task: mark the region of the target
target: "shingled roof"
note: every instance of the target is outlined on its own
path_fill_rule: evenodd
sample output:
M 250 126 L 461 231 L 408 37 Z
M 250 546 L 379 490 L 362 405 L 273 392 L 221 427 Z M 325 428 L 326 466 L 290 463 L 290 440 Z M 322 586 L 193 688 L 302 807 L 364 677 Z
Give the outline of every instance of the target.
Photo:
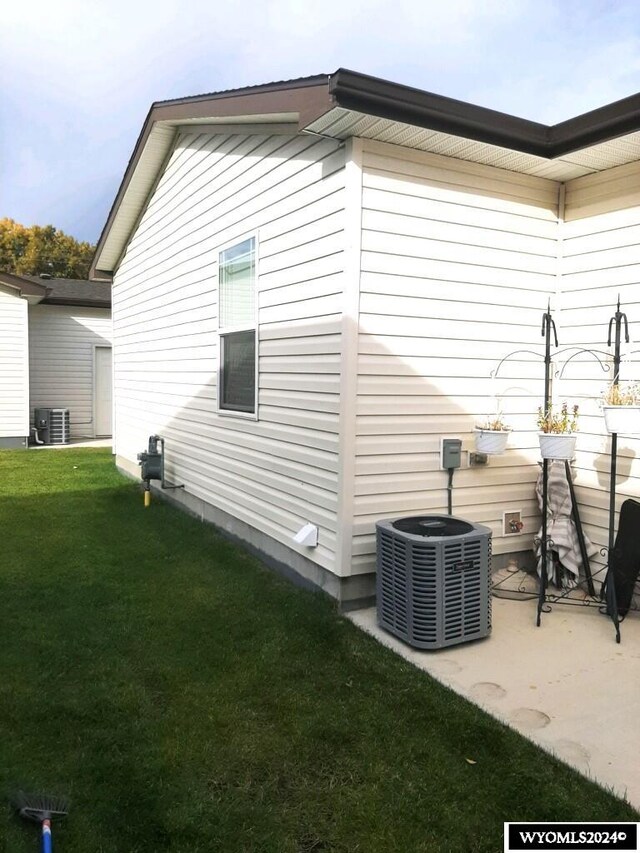
M 29 275 L 21 276 L 10 274 L 0 273 L 0 280 L 4 275 L 18 285 L 21 281 L 25 286 L 36 285 L 47 290 L 40 304 L 61 305 L 71 305 L 79 307 L 111 307 L 111 283 L 104 281 L 95 281 L 59 278 L 45 278 Z

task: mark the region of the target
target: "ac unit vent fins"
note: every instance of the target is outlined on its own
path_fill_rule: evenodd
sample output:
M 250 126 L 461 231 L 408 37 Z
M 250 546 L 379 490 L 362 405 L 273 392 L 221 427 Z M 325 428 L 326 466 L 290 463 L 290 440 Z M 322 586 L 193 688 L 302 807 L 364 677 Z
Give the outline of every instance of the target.
M 377 522 L 377 608 L 379 625 L 416 648 L 435 649 L 488 636 L 491 629 L 491 606 L 490 587 L 491 565 L 491 532 L 489 528 L 449 516 L 421 516 L 392 520 L 385 520 Z
M 69 443 L 70 437 L 70 414 L 69 409 L 62 409 L 52 408 L 50 416 L 50 444 L 65 444 Z

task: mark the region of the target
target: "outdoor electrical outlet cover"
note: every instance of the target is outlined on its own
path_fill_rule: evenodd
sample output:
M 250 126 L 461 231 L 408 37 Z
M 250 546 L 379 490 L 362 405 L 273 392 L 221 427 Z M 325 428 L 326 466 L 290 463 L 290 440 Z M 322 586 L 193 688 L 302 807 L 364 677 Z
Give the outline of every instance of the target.
M 521 534 L 522 532 L 523 525 L 521 517 L 521 510 L 512 510 L 503 512 L 503 536 L 516 536 Z

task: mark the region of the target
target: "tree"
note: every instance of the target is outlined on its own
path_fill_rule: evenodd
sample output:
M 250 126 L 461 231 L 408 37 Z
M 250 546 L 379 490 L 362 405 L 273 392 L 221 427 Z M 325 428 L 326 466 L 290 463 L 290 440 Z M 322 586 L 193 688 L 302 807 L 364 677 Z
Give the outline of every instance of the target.
M 26 227 L 9 218 L 0 219 L 0 270 L 16 274 L 33 275 L 47 273 L 55 277 L 78 279 L 86 279 L 94 252 L 95 246 L 85 241 L 80 242 L 51 225 Z

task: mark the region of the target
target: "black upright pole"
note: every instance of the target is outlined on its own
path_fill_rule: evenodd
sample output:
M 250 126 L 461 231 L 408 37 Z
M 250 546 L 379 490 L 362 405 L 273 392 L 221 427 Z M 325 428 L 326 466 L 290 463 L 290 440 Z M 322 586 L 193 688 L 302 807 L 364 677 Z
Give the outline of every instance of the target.
M 620 311 L 620 300 L 618 296 L 617 308 L 614 317 L 610 319 L 607 346 L 612 347 L 612 330 L 615 326 L 614 351 L 614 370 L 613 383 L 616 387 L 620 382 L 621 345 L 621 335 L 623 321 L 625 329 L 625 342 L 629 343 L 628 323 L 626 315 Z M 611 469 L 609 515 L 609 530 L 608 549 L 612 550 L 614 542 L 615 517 L 616 481 L 617 453 L 617 433 L 611 433 Z
M 615 326 L 615 336 L 613 340 L 614 350 L 614 369 L 613 384 L 617 386 L 620 380 L 621 342 L 622 325 L 624 322 L 625 336 L 625 342 L 629 343 L 628 321 L 626 315 L 620 311 L 620 299 L 618 295 L 617 309 L 614 316 L 609 323 L 607 346 L 612 347 L 612 331 Z M 611 433 L 609 516 L 608 547 L 609 561 L 614 548 L 615 526 L 616 497 L 617 459 L 617 433 Z M 614 580 L 609 569 L 606 583 L 610 614 L 616 629 L 616 641 L 620 643 L 620 631 Z
M 542 528 L 541 551 L 541 565 L 539 591 L 536 625 L 539 627 L 541 623 L 541 615 L 545 601 L 547 584 L 548 536 L 547 512 L 548 504 L 548 460 L 544 457 L 542 465 L 543 478 L 542 487 Z M 552 331 L 556 348 L 558 344 L 556 327 L 551 315 L 550 302 L 548 302 L 547 312 L 543 314 L 541 334 L 545 337 L 545 374 L 544 415 L 547 415 L 551 399 L 551 339 Z

